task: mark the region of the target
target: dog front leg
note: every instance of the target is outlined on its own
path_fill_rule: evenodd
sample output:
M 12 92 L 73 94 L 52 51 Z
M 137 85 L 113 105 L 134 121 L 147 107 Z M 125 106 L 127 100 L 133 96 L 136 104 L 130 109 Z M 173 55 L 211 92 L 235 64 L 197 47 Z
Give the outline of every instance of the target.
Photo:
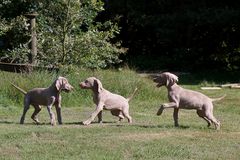
M 178 114 L 179 108 L 174 108 L 173 116 L 174 122 L 175 127 L 179 127 L 178 120 Z
M 97 116 L 98 116 L 98 123 L 102 123 L 102 111 L 100 111 Z
M 157 113 L 157 115 L 161 115 L 164 109 L 169 108 L 176 108 L 177 106 L 178 105 L 174 102 L 170 102 L 172 103 L 165 103 L 161 105 Z
M 50 116 L 51 125 L 56 125 L 55 118 L 55 116 L 52 110 L 52 105 L 48 105 L 47 108 L 48 111 Z
M 56 105 L 56 110 L 58 122 L 60 124 L 62 124 L 62 120 L 61 111 L 61 106 L 60 105 Z
M 89 125 L 95 118 L 99 113 L 100 112 L 103 110 L 103 104 L 101 104 L 97 106 L 95 111 L 91 114 L 90 118 L 83 122 L 84 125 Z
M 55 104 L 56 111 L 57 115 L 58 123 L 61 124 L 62 124 L 62 120 L 61 109 L 61 95 L 59 95 L 58 100 Z

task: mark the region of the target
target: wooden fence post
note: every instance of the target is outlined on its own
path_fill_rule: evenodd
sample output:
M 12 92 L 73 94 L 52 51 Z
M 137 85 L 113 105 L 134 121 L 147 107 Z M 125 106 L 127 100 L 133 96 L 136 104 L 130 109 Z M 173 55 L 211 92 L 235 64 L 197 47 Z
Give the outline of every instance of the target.
M 36 26 L 36 16 L 39 14 L 35 13 L 31 13 L 29 14 L 25 14 L 26 17 L 29 18 L 30 22 L 31 39 L 31 53 L 29 59 L 29 63 L 32 65 L 36 65 L 37 48 L 37 41 Z

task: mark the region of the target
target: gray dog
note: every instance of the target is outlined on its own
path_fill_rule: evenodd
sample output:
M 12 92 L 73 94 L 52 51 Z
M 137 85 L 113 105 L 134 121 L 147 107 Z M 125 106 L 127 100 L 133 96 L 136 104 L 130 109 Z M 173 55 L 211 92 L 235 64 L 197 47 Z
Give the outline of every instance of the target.
M 165 85 L 168 91 L 168 96 L 170 103 L 163 103 L 158 111 L 157 115 L 161 115 L 164 109 L 167 108 L 174 108 L 174 112 L 173 115 L 175 126 L 179 126 L 178 121 L 178 113 L 179 109 L 196 109 L 197 111 L 198 116 L 202 118 L 207 121 L 208 125 L 208 128 L 212 123 L 214 124 L 216 129 L 220 129 L 220 123 L 213 115 L 213 106 L 212 102 L 215 101 L 223 99 L 225 96 L 219 98 L 213 99 L 210 98 L 199 92 L 194 91 L 185 89 L 177 85 L 178 80 L 177 76 L 168 72 L 167 72 L 160 74 L 156 79 L 155 77 L 154 82 L 158 83 L 157 86 L 158 87 Z
M 35 88 L 27 92 L 17 86 L 13 84 L 12 85 L 19 90 L 25 95 L 24 100 L 24 108 L 22 116 L 20 121 L 20 125 L 24 123 L 25 115 L 31 105 L 33 105 L 35 109 L 31 117 L 38 125 L 40 123 L 38 119 L 37 120 L 37 115 L 41 110 L 41 105 L 47 106 L 47 109 L 49 113 L 51 122 L 51 125 L 56 125 L 55 118 L 55 116 L 52 110 L 52 105 L 55 105 L 57 114 L 58 122 L 60 124 L 62 124 L 61 109 L 61 97 L 60 92 L 63 91 L 68 92 L 70 91 L 74 88 L 69 84 L 67 79 L 63 77 L 58 77 L 50 87 L 46 88 Z
M 112 115 L 117 116 L 119 117 L 119 121 L 120 121 L 125 117 L 127 118 L 129 123 L 132 123 L 132 119 L 130 115 L 129 114 L 129 105 L 128 103 L 137 91 L 137 87 L 135 90 L 133 94 L 128 98 L 127 99 L 119 95 L 111 93 L 102 87 L 102 83 L 97 78 L 93 77 L 90 77 L 85 80 L 85 81 L 80 83 L 80 87 L 83 89 L 91 89 L 93 92 L 93 100 L 96 105 L 96 109 L 91 115 L 89 119 L 83 122 L 84 125 L 88 125 L 93 121 L 96 116 L 98 116 L 98 122 L 101 123 L 102 121 L 102 111 L 103 109 L 110 110 L 112 114 Z

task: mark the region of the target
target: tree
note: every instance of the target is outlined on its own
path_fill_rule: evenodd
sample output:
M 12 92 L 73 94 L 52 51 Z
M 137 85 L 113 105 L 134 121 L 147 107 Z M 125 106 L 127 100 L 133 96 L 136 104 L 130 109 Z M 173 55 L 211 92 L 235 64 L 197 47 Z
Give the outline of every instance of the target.
M 188 70 L 211 69 L 222 69 L 233 70 L 240 69 L 240 5 L 239 1 L 233 0 L 200 0 L 196 1 L 190 0 L 150 0 L 112 0 L 108 2 L 107 14 L 105 16 L 111 15 L 113 18 L 120 17 L 120 22 L 121 32 L 119 37 L 122 39 L 124 47 L 129 48 L 129 51 L 126 55 L 125 59 L 137 68 L 142 69 L 161 69 Z
M 104 10 L 102 2 L 97 0 L 79 0 L 81 1 L 73 0 L 58 0 L 54 1 L 48 0 L 39 0 L 33 2 L 29 1 L 27 6 L 25 12 L 37 11 L 39 15 L 37 18 L 38 49 L 37 61 L 39 65 L 49 65 L 54 66 L 70 64 L 78 65 L 91 68 L 105 68 L 109 66 L 120 62 L 119 55 L 124 53 L 119 43 L 112 44 L 111 41 L 119 31 L 118 26 L 110 21 L 98 22 L 95 20 L 98 13 Z M 15 1 L 7 3 L 15 4 Z M 28 44 L 26 40 L 24 44 Z M 23 4 L 26 1 L 22 1 Z M 22 37 L 18 39 L 24 39 Z M 8 51 L 6 55 L 9 55 Z M 11 59 L 11 56 L 8 58 Z
M 27 7 L 26 3 L 25 2 L 24 4 L 22 0 L 17 0 L 13 2 L 8 0 L 2 0 L 0 3 L 0 11 L 1 9 L 0 16 L 0 60 L 6 62 L 26 62 L 28 58 L 29 49 L 28 48 L 28 42 L 30 37 L 27 31 L 27 19 L 23 16 L 21 16 L 21 14 Z M 21 54 L 18 53 L 20 52 Z

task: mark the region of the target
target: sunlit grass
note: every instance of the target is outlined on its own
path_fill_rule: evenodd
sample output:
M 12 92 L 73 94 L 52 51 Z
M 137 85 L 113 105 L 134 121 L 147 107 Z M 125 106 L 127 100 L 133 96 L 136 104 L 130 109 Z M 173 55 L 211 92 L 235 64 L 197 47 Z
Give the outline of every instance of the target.
M 216 131 L 213 127 L 208 128 L 206 122 L 197 116 L 196 111 L 192 110 L 180 110 L 179 115 L 180 128 L 175 128 L 173 124 L 172 109 L 165 110 L 161 116 L 156 116 L 157 109 L 161 103 L 168 102 L 167 97 L 167 92 L 165 88 L 157 88 L 150 78 L 139 76 L 135 71 L 127 70 L 112 70 L 98 71 L 80 70 L 76 69 L 71 71 L 61 71 L 57 73 L 50 73 L 43 71 L 30 74 L 17 74 L 4 72 L 0 72 L 0 159 L 91 159 L 105 159 L 109 160 L 124 159 L 167 159 L 165 160 L 180 159 L 239 159 L 240 155 L 240 125 L 239 121 L 240 109 L 239 105 L 240 90 L 234 89 L 210 90 L 200 90 L 200 86 L 205 85 L 218 85 L 219 81 L 208 81 L 207 77 L 202 80 L 196 79 L 194 75 L 189 75 L 179 76 L 180 84 L 189 89 L 199 91 L 211 97 L 217 97 L 227 94 L 224 100 L 214 103 L 214 115 L 221 121 L 222 127 L 220 131 Z M 55 78 L 60 75 L 67 77 L 75 89 L 71 94 L 63 93 L 63 125 L 59 125 L 52 127 L 49 123 L 49 117 L 46 109 L 44 108 L 39 115 L 40 125 L 35 125 L 30 117 L 33 107 L 28 111 L 24 125 L 18 124 L 22 111 L 22 103 L 23 95 L 13 88 L 9 82 L 13 82 L 22 88 L 26 90 L 36 87 L 46 87 L 50 85 Z M 95 109 L 92 99 L 90 90 L 81 90 L 77 84 L 90 76 L 94 76 L 98 78 L 102 81 L 104 88 L 116 93 L 120 94 L 126 97 L 132 93 L 135 87 L 140 88 L 137 94 L 130 103 L 130 113 L 133 118 L 133 124 L 128 124 L 126 119 L 121 123 L 117 123 L 118 119 L 112 116 L 108 111 L 104 111 L 103 116 L 103 124 L 94 123 L 88 126 L 81 125 L 82 121 L 88 118 L 89 114 Z M 187 83 L 190 78 L 192 83 Z

